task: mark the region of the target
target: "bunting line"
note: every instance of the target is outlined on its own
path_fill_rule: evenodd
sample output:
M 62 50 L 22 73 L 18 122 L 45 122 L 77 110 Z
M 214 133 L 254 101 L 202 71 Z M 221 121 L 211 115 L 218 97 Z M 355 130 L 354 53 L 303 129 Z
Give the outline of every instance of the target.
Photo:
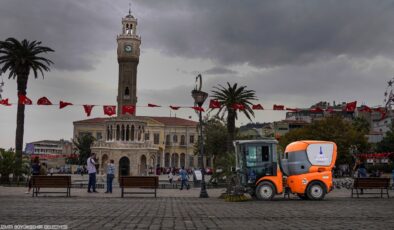
M 308 111 L 312 113 L 322 113 L 326 112 L 330 113 L 339 112 L 345 112 L 352 113 L 356 111 L 372 113 L 373 112 L 379 112 L 381 115 L 381 119 L 385 118 L 388 111 L 383 107 L 372 108 L 366 105 L 363 105 L 357 109 L 357 100 L 343 105 L 341 109 L 334 108 L 329 106 L 325 110 L 317 106 L 305 109 L 286 107 L 281 104 L 275 104 L 270 108 L 265 108 L 259 103 L 251 105 L 250 109 L 254 110 L 277 111 L 282 111 L 298 113 L 305 111 Z M 94 107 L 102 107 L 105 115 L 110 116 L 116 115 L 116 105 L 85 104 L 76 104 L 60 100 L 59 103 L 53 103 L 46 97 L 42 97 L 37 100 L 36 104 L 33 104 L 32 100 L 25 95 L 18 95 L 18 103 L 10 103 L 8 98 L 0 100 L 0 105 L 6 106 L 8 107 L 14 105 L 23 104 L 27 106 L 31 106 L 35 105 L 42 106 L 59 106 L 59 110 L 69 106 L 82 106 L 87 116 L 89 117 Z M 196 106 L 167 105 L 167 106 L 149 103 L 146 105 L 123 105 L 120 111 L 123 114 L 129 114 L 134 115 L 137 108 L 168 108 L 175 111 L 186 108 L 188 109 L 192 109 L 198 112 L 206 112 L 207 110 L 202 107 Z M 211 99 L 207 108 L 210 111 L 221 108 L 221 102 Z M 247 109 L 244 104 L 235 103 L 229 108 L 236 110 L 243 111 Z

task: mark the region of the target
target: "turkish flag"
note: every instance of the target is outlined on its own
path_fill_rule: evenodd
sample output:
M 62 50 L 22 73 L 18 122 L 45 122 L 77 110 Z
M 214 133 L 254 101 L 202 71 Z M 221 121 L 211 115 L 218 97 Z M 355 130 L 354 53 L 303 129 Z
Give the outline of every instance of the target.
M 0 100 L 0 105 L 8 106 L 12 106 L 11 105 L 8 100 L 10 99 L 7 98 L 5 99 Z
M 301 110 L 297 108 L 286 108 L 286 110 L 293 112 L 298 112 Z
M 68 102 L 60 101 L 59 104 L 59 109 L 62 109 L 67 106 L 72 105 L 74 104 Z
M 43 98 L 38 99 L 37 104 L 38 105 L 52 105 L 52 104 L 47 97 L 41 97 Z
M 206 112 L 205 111 L 202 107 L 196 106 L 194 107 L 190 107 L 192 108 L 196 111 L 202 112 Z
M 278 105 L 274 104 L 273 106 L 273 110 L 284 110 L 284 105 Z
M 369 107 L 365 105 L 363 105 L 361 109 L 358 111 L 363 112 L 367 112 L 371 113 L 372 111 L 373 110 Z
M 234 104 L 230 107 L 233 108 L 234 110 L 238 110 L 236 109 L 241 110 L 245 110 L 245 105 L 237 103 Z
M 355 102 L 350 102 L 346 104 L 345 111 L 348 112 L 354 112 L 356 108 L 357 104 L 357 101 L 353 101 Z
M 104 114 L 110 116 L 114 115 L 115 113 L 116 115 L 116 106 L 114 106 L 104 105 L 103 108 Z
M 333 113 L 334 111 L 335 110 L 331 107 L 328 107 L 326 110 L 326 112 Z
M 260 104 L 254 104 L 256 105 L 252 105 L 252 109 L 255 110 L 264 110 L 263 106 Z
M 170 108 L 174 110 L 177 110 L 181 107 L 179 106 L 169 106 Z
M 133 115 L 135 112 L 135 106 L 133 105 L 123 105 L 122 108 L 122 114 L 126 114 L 127 113 Z
M 311 107 L 310 112 L 315 113 L 319 113 L 323 112 L 323 109 L 319 108 L 321 107 L 315 107 L 317 108 L 312 108 Z
M 92 107 L 93 109 L 94 105 L 83 105 L 85 112 L 88 117 L 91 115 Z
M 148 107 L 161 107 L 161 106 L 154 104 L 150 104 L 149 102 Z
M 18 102 L 19 104 L 28 105 L 32 105 L 32 101 L 28 98 L 27 99 L 26 95 L 19 94 L 18 97 L 19 101 Z
M 209 108 L 213 109 L 220 108 L 220 102 L 217 100 L 210 100 L 209 107 Z

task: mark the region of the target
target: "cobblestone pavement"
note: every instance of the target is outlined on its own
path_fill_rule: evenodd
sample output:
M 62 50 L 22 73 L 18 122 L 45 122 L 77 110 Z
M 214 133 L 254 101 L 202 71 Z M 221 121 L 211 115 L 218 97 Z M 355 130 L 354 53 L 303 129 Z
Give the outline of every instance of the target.
M 0 187 L 0 226 L 9 225 L 67 225 L 69 229 L 239 229 L 243 230 L 250 229 L 390 229 L 394 224 L 394 199 L 370 197 L 351 199 L 349 190 L 337 190 L 329 194 L 324 201 L 307 201 L 299 200 L 295 197 L 286 200 L 281 196 L 273 201 L 267 202 L 252 201 L 242 202 L 227 202 L 217 198 L 222 191 L 221 189 L 212 189 L 208 191 L 210 198 L 206 199 L 198 199 L 199 189 L 192 189 L 188 191 L 182 191 L 171 189 L 164 189 L 158 190 L 158 199 L 151 196 L 120 198 L 119 190 L 110 195 L 104 194 L 102 189 L 99 194 L 88 194 L 85 190 L 73 189 L 71 193 L 72 198 L 60 197 L 55 195 L 33 198 L 28 194 L 24 194 L 25 188 L 14 188 Z M 391 190 L 390 195 L 394 195 Z

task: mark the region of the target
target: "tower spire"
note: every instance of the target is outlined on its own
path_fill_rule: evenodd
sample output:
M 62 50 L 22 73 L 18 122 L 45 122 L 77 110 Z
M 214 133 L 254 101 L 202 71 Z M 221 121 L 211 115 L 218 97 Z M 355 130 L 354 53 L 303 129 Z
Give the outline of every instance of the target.
M 131 15 L 131 2 L 129 2 L 129 15 Z

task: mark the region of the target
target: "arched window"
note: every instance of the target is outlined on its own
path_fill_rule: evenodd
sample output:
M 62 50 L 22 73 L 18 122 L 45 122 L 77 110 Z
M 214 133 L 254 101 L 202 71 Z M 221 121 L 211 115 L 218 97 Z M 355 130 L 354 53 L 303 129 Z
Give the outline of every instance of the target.
M 120 127 L 118 124 L 116 127 L 116 140 L 118 141 L 120 138 Z
M 110 139 L 110 126 L 107 126 L 107 138 L 106 138 L 108 142 Z
M 130 94 L 129 89 L 130 88 L 126 87 L 125 92 L 125 96 L 129 96 Z
M 126 127 L 126 141 L 129 141 L 130 133 L 130 129 L 128 124 Z
M 186 165 L 186 158 L 185 153 L 181 153 L 180 156 L 180 165 L 181 167 L 185 167 Z
M 170 153 L 165 153 L 165 167 L 170 167 Z
M 130 131 L 131 135 L 131 138 L 130 136 L 131 141 L 134 141 L 135 133 L 134 134 L 135 128 L 134 130 L 134 125 L 132 125 L 131 128 L 131 133 Z
M 121 132 L 121 140 L 124 141 L 125 139 L 125 129 L 124 125 L 122 125 Z
M 184 134 L 183 136 L 182 134 L 181 137 L 180 145 L 186 145 L 185 138 Z
M 166 135 L 166 145 L 170 145 L 170 135 Z
M 178 138 L 177 135 L 174 135 L 173 138 L 173 142 L 176 143 L 178 142 Z

